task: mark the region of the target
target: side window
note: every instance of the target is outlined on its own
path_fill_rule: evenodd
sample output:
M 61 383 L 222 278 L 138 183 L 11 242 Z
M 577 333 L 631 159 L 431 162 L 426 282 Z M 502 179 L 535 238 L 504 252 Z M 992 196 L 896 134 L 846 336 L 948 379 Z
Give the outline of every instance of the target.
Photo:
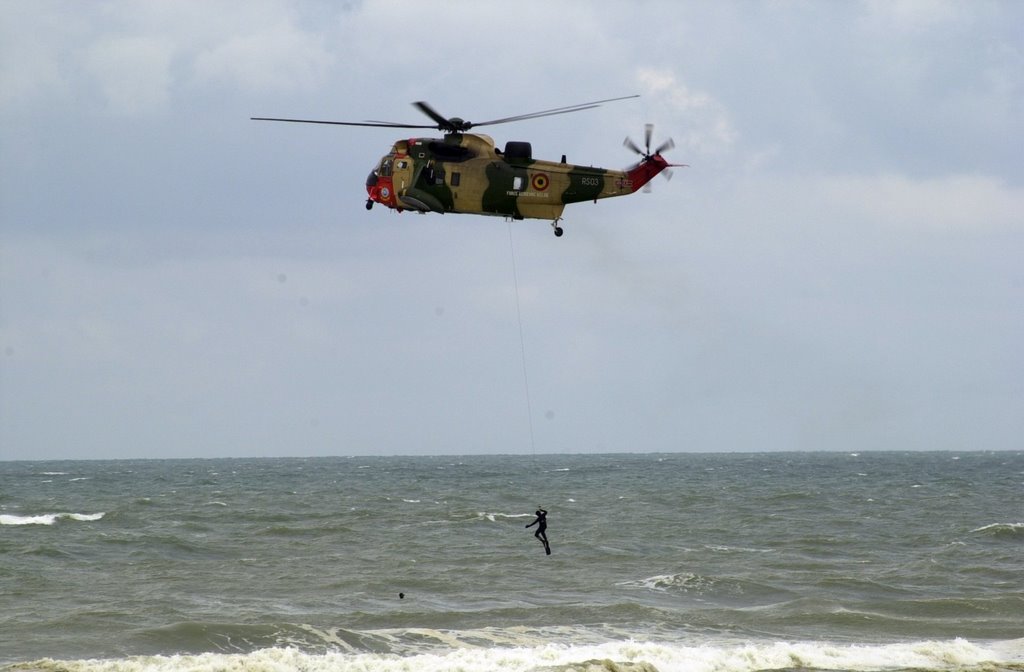
M 523 184 L 523 178 L 520 176 L 515 176 L 513 180 L 513 191 L 521 191 Z
M 460 185 L 461 173 L 457 172 L 453 172 L 451 175 L 450 182 L 451 186 L 456 187 Z

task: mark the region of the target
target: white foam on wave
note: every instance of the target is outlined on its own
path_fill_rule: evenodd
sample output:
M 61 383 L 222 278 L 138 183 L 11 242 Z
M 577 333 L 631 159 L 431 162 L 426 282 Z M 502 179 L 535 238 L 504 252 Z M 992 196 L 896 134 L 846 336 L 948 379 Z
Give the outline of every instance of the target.
M 488 512 L 477 512 L 476 519 L 479 520 L 485 519 L 491 522 L 496 522 L 498 518 L 508 519 L 517 518 L 532 518 L 533 514 L 524 513 L 520 514 L 492 513 Z
M 972 533 L 985 532 L 1017 532 L 1024 531 L 1024 522 L 1018 522 L 1016 523 L 994 523 L 977 528 L 971 531 Z
M 615 584 L 621 588 L 646 590 L 660 593 L 689 594 L 696 596 L 703 596 L 719 592 L 738 593 L 744 592 L 743 583 L 732 579 L 725 579 L 721 577 L 708 576 L 692 573 L 679 573 L 654 576 L 642 579 L 619 582 Z
M 67 519 L 86 522 L 99 520 L 105 516 L 105 512 L 91 514 L 69 513 L 55 513 L 30 516 L 0 515 L 0 525 L 54 525 L 58 520 Z
M 803 668 L 822 670 L 870 671 L 912 669 L 940 672 L 983 669 L 1020 661 L 1013 652 L 999 651 L 998 642 L 992 649 L 958 639 L 944 642 L 929 641 L 884 645 L 835 644 L 808 642 L 771 642 L 752 644 L 690 646 L 634 641 L 575 646 L 550 644 L 531 647 L 457 648 L 444 652 L 402 656 L 390 654 L 348 653 L 306 654 L 295 648 L 270 648 L 246 654 L 212 654 L 161 656 L 143 656 L 117 660 L 39 661 L 18 664 L 19 671 L 63 669 L 69 672 L 176 672 L 182 670 L 200 672 L 290 669 L 314 672 L 395 672 L 399 671 L 438 672 L 454 670 L 473 672 L 601 669 L 620 670 L 654 669 L 660 672 L 754 672 L 760 670 Z M 614 661 L 610 667 L 600 661 Z M 584 666 L 590 660 L 596 665 Z
M 657 591 L 680 590 L 686 590 L 705 587 L 710 584 L 711 579 L 691 573 L 683 574 L 659 575 L 637 580 L 621 582 L 615 585 L 632 588 L 638 588 Z
M 715 544 L 705 544 L 704 547 L 713 551 L 727 553 L 771 553 L 775 552 L 774 549 L 765 549 Z

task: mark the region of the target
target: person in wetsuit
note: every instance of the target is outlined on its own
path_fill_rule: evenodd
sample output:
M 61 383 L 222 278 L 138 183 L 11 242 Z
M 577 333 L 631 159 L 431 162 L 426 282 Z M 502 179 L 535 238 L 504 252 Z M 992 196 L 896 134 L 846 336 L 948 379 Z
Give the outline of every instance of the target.
M 539 508 L 535 513 L 536 519 L 524 527 L 528 528 L 537 524 L 538 528 L 535 533 L 535 537 L 539 539 L 543 544 L 547 555 L 551 554 L 549 543 L 546 534 L 546 529 L 547 525 L 546 520 L 547 511 Z

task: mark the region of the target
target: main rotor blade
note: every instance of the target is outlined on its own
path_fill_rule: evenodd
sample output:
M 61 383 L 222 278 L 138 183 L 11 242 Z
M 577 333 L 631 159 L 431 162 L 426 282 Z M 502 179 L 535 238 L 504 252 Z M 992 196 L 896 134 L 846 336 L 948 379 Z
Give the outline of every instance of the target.
M 418 101 L 412 104 L 426 115 L 438 123 L 438 130 L 451 129 L 452 125 L 450 121 L 441 115 L 427 103 L 423 101 Z
M 416 101 L 413 105 L 437 124 L 435 125 L 409 124 L 381 121 L 352 122 L 283 118 L 251 117 L 252 120 L 350 126 L 395 128 L 418 129 L 434 128 L 452 132 L 459 132 L 468 130 L 474 126 L 498 124 L 591 109 L 603 103 L 640 97 L 636 94 L 631 95 L 556 108 L 520 115 L 496 119 L 478 123 L 466 122 L 459 120 L 460 126 L 456 127 L 451 121 L 440 114 L 425 101 Z
M 665 151 L 675 148 L 674 142 L 671 137 L 664 142 L 655 150 L 655 154 L 660 154 Z
M 600 105 L 585 105 L 583 106 L 576 106 L 566 109 L 561 109 L 549 111 L 531 113 L 526 115 L 520 115 L 496 120 L 492 120 L 473 124 L 474 126 L 481 125 L 493 125 L 556 115 L 596 108 Z
M 644 154 L 642 150 L 628 137 L 626 137 L 623 144 L 624 146 L 639 155 L 643 156 Z
M 283 118 L 260 118 L 254 117 L 250 120 L 272 121 L 298 123 L 334 125 L 371 127 L 404 128 L 435 128 L 435 126 L 429 125 L 414 125 L 385 122 L 347 122 Z
M 653 132 L 653 124 L 647 123 L 645 126 L 645 145 L 646 153 L 650 156 L 650 145 Z
M 474 123 L 473 126 L 491 125 L 561 114 L 591 109 L 604 103 L 635 98 L 639 97 L 639 93 L 634 95 L 612 98 L 556 108 L 530 113 Z

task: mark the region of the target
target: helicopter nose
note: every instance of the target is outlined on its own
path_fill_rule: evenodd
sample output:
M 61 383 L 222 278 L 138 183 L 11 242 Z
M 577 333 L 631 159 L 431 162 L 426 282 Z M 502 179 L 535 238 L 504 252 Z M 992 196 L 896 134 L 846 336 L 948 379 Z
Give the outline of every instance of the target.
M 369 174 L 366 180 L 366 188 L 370 201 L 374 201 L 383 203 L 385 201 L 382 198 L 380 182 L 381 181 L 377 172 L 373 169 Z
M 366 188 L 370 201 L 378 202 L 389 207 L 395 207 L 392 185 L 390 178 L 381 178 L 374 170 L 368 177 L 366 183 Z

